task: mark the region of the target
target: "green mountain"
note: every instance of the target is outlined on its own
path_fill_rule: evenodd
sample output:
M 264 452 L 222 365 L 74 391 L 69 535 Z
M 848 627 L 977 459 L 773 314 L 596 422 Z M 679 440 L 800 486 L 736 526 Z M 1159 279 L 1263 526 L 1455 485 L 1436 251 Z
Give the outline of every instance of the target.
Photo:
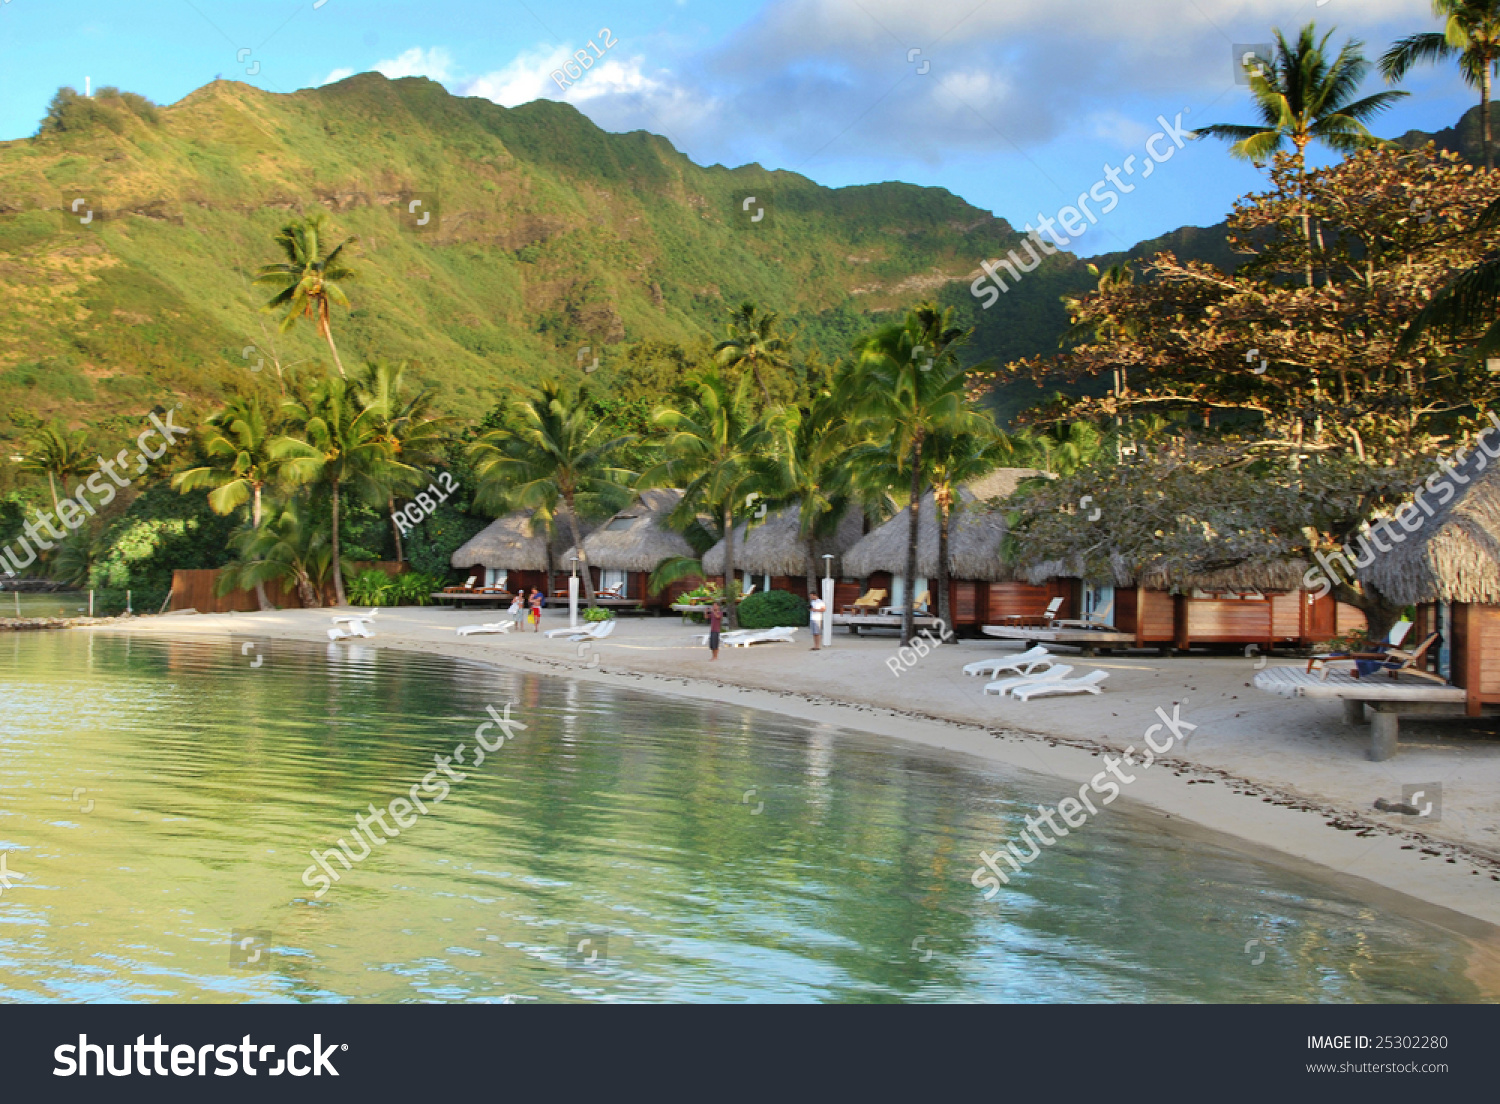
M 9 307 L 0 316 L 0 401 L 11 413 L 0 434 L 10 445 L 40 419 L 57 416 L 116 436 L 154 404 L 181 402 L 190 417 L 245 383 L 275 384 L 275 366 L 318 371 L 332 358 L 307 323 L 281 336 L 259 307 L 271 293 L 249 283 L 257 266 L 278 259 L 271 237 L 289 216 L 323 208 L 339 234 L 359 237 L 349 259 L 361 278 L 348 288 L 353 310 L 335 310 L 334 331 L 346 366 L 373 355 L 416 360 L 452 411 L 475 417 L 519 385 L 549 374 L 577 373 L 600 357 L 605 387 L 626 346 L 649 341 L 694 346 L 721 334 L 727 308 L 746 298 L 783 313 L 809 345 L 835 360 L 862 329 L 925 296 L 956 305 L 978 330 L 974 356 L 1003 359 L 1051 349 L 1065 321 L 1057 296 L 1089 283 L 1081 263 L 1064 253 L 1049 259 L 985 312 L 968 291 L 980 258 L 1001 256 L 1021 241 L 1009 224 L 940 189 L 893 183 L 830 190 L 789 172 L 696 165 L 657 135 L 605 133 L 570 106 L 544 99 L 515 109 L 452 95 L 433 81 L 366 74 L 285 96 L 219 80 L 166 108 L 104 89 L 91 100 L 62 94 L 36 138 L 0 144 L 0 288 Z

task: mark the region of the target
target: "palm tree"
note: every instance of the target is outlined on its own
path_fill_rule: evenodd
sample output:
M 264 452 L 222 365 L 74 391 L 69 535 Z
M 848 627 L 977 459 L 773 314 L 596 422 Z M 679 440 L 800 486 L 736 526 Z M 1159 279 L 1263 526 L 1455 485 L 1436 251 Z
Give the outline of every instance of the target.
M 1288 144 L 1292 145 L 1304 241 L 1308 250 L 1305 279 L 1312 286 L 1312 240 L 1306 206 L 1305 150 L 1315 140 L 1338 152 L 1349 152 L 1378 142 L 1364 124 L 1408 92 L 1386 90 L 1358 100 L 1351 99 L 1369 69 L 1360 41 L 1349 39 L 1331 62 L 1327 59 L 1330 32 L 1317 41 L 1315 23 L 1302 27 L 1295 44 L 1289 44 L 1279 29 L 1273 29 L 1276 58 L 1266 60 L 1249 74 L 1249 87 L 1262 122 L 1255 124 L 1215 124 L 1196 131 L 1194 137 L 1211 136 L 1231 141 L 1230 155 L 1262 164 Z
M 1466 332 L 1481 327 L 1486 328 L 1468 355 L 1471 360 L 1500 355 L 1500 320 L 1496 320 L 1500 307 L 1500 252 L 1492 252 L 1482 260 L 1459 273 L 1411 320 L 1398 346 L 1398 355 L 1410 353 L 1420 335 L 1430 330 L 1442 331 L 1451 339 L 1457 339 Z M 1472 229 L 1472 233 L 1484 233 L 1500 228 L 1500 199 L 1496 199 L 1486 207 Z
M 223 570 L 215 584 L 216 593 L 222 595 L 236 589 L 255 589 L 259 595 L 267 582 L 292 578 L 304 608 L 316 608 L 322 604 L 322 589 L 334 562 L 332 547 L 322 529 L 309 524 L 305 517 L 305 508 L 294 499 L 270 510 L 263 525 L 242 528 L 230 539 L 230 546 L 237 556 Z
M 937 614 L 947 635 L 953 623 L 949 606 L 949 540 L 952 515 L 964 506 L 960 493 L 965 485 L 992 472 L 1007 462 L 1015 454 L 1011 442 L 986 415 L 979 415 L 980 422 L 975 428 L 958 433 L 940 432 L 929 438 L 926 450 L 931 462 L 935 507 L 938 514 L 938 549 Z
M 761 313 L 753 302 L 747 300 L 731 311 L 728 337 L 714 347 L 713 352 L 720 365 L 730 368 L 748 368 L 762 392 L 766 408 L 773 404 L 763 373 L 764 369 L 782 369 L 788 366 L 788 342 L 778 334 L 779 314 L 775 312 Z
M 965 371 L 957 363 L 956 350 L 968 334 L 952 324 L 954 308 L 942 310 L 928 301 L 910 311 L 903 322 L 885 325 L 857 345 L 859 357 L 855 370 L 846 377 L 840 401 L 875 441 L 889 442 L 887 449 L 909 479 L 909 532 L 904 578 L 908 592 L 903 601 L 902 644 L 910 644 L 913 637 L 913 593 L 916 576 L 920 505 L 931 466 L 923 451 L 928 438 L 937 433 L 982 432 L 983 420 L 966 405 L 964 393 Z
M 48 479 L 54 511 L 59 507 L 57 481 L 62 480 L 65 492 L 68 478 L 87 474 L 91 469 L 86 430 L 69 431 L 58 421 L 54 420 L 41 427 L 28 443 L 26 452 L 19 466 L 22 470 L 35 474 L 45 474 Z
M 754 416 L 749 394 L 750 376 L 745 374 L 733 385 L 716 369 L 709 369 L 686 381 L 691 398 L 677 407 L 663 407 L 655 413 L 655 422 L 668 431 L 662 447 L 666 458 L 641 476 L 641 487 L 680 486 L 684 492 L 670 519 L 682 529 L 690 525 L 701 511 L 721 520 L 726 555 L 723 579 L 730 629 L 737 628 L 737 608 L 733 599 L 735 514 L 744 510 L 747 494 L 763 488 L 763 469 L 757 461 L 770 442 L 767 424 Z
M 331 303 L 349 307 L 349 300 L 340 286 L 341 281 L 357 279 L 357 274 L 342 264 L 340 257 L 345 247 L 359 239 L 349 237 L 325 255 L 321 251 L 326 216 L 320 212 L 285 225 L 275 238 L 287 261 L 264 265 L 258 271 L 253 283 L 281 288 L 263 307 L 268 311 L 287 308 L 278 328 L 283 332 L 289 330 L 300 316 L 314 320 L 318 335 L 326 339 L 341 379 L 346 375 L 331 330 Z
M 1380 69 L 1387 82 L 1395 83 L 1417 64 L 1457 59 L 1465 83 L 1480 90 L 1481 140 L 1486 171 L 1493 168 L 1489 106 L 1492 74 L 1500 58 L 1500 0 L 1432 0 L 1432 13 L 1444 21 L 1444 31 L 1413 34 L 1394 43 L 1380 59 Z
M 373 413 L 381 434 L 391 449 L 392 457 L 415 470 L 414 475 L 405 476 L 388 486 L 386 505 L 390 519 L 398 563 L 404 559 L 400 525 L 396 519 L 396 490 L 420 489 L 423 477 L 421 473 L 444 458 L 444 447 L 450 438 L 454 419 L 432 413 L 437 394 L 434 388 L 425 388 L 411 396 L 407 396 L 405 381 L 406 362 L 394 363 L 378 360 L 366 363 L 364 375 L 356 383 L 356 400 Z
M 331 566 L 336 605 L 345 605 L 341 553 L 340 520 L 343 490 L 347 487 L 368 503 L 385 502 L 389 486 L 415 470 L 393 458 L 391 446 L 381 432 L 378 408 L 360 406 L 345 380 L 329 378 L 318 383 L 306 399 L 285 404 L 289 419 L 299 428 L 305 439 L 291 442 L 281 470 L 289 483 L 325 482 L 331 491 Z
M 263 490 L 278 477 L 282 462 L 296 451 L 296 442 L 277 431 L 259 396 L 235 399 L 206 423 L 199 436 L 206 463 L 183 471 L 173 477 L 171 486 L 182 494 L 208 488 L 208 504 L 215 513 L 224 516 L 249 503 L 251 529 L 259 529 L 263 521 Z M 272 607 L 260 583 L 255 588 L 259 608 L 266 611 Z
M 806 545 L 808 566 L 806 582 L 810 599 L 817 594 L 817 542 L 833 535 L 853 501 L 851 482 L 853 473 L 848 460 L 852 434 L 833 393 L 825 389 L 808 404 L 794 408 L 771 420 L 773 447 L 764 461 L 770 501 L 779 506 L 797 506 L 799 521 L 799 539 Z
M 480 481 L 476 503 L 497 513 L 516 508 L 533 510 L 533 524 L 541 523 L 550 536 L 560 509 L 566 516 L 573 545 L 581 560 L 584 556 L 579 517 L 609 516 L 624 506 L 631 496 L 626 483 L 636 474 L 615 464 L 615 456 L 635 439 L 630 435 L 609 438 L 603 424 L 594 413 L 587 388 L 573 389 L 549 379 L 530 396 L 514 404 L 512 425 L 486 432 L 469 447 Z M 587 562 L 582 575 L 588 607 L 593 608 L 597 601 Z

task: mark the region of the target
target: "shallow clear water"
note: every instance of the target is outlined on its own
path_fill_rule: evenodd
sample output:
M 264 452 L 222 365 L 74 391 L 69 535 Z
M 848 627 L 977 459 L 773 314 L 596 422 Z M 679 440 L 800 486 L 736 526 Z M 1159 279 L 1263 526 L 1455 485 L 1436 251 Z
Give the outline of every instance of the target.
M 1475 983 L 1485 953 L 1457 934 L 1196 835 L 1176 834 L 1120 801 L 1046 853 L 991 904 L 968 882 L 979 853 L 1013 837 L 1036 802 L 1055 803 L 1067 784 L 726 705 L 705 705 L 363 647 L 171 642 L 75 632 L 0 636 L 0 853 L 25 877 L 0 890 L 0 1000 L 356 1001 L 630 1000 L 1386 1001 L 1490 999 Z M 319 900 L 303 879 L 310 852 L 350 838 L 355 816 L 405 793 L 460 743 L 469 765 L 446 798 L 347 872 Z M 474 727 L 508 700 L 526 730 L 475 768 Z
M 19 617 L 27 618 L 84 616 L 88 613 L 88 592 L 28 593 L 17 593 L 12 591 L 0 593 L 0 617 Z

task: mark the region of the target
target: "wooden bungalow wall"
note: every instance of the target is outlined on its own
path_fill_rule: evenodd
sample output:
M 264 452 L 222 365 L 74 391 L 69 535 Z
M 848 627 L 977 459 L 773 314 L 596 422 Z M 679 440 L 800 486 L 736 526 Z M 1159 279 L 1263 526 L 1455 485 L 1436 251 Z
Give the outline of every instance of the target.
M 215 588 L 222 569 L 181 569 L 173 571 L 170 610 L 194 609 L 201 613 L 248 612 L 260 609 L 254 590 L 233 590 L 222 596 L 215 594 Z M 271 582 L 265 585 L 267 597 L 273 607 L 294 609 L 303 607 L 295 585 L 288 580 Z M 393 561 L 373 561 L 353 563 L 355 571 L 346 573 L 345 586 L 355 572 L 371 569 L 379 570 L 393 576 L 401 573 L 406 565 Z M 332 589 L 330 585 L 325 588 L 325 604 L 332 602 Z
M 1452 639 L 1448 642 L 1451 681 L 1466 690 L 1466 713 L 1471 716 L 1479 716 L 1485 704 L 1500 704 L 1500 607 L 1455 602 L 1450 609 Z M 1435 625 L 1435 618 L 1429 613 L 1428 622 Z M 1413 626 L 1414 631 L 1422 627 L 1418 624 Z

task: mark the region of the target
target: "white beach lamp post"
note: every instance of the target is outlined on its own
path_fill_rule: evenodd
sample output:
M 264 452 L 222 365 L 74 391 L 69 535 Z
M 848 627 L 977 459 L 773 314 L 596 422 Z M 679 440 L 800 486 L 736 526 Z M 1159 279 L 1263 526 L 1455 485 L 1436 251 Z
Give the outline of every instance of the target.
M 822 647 L 831 647 L 832 637 L 832 619 L 834 607 L 834 581 L 831 576 L 832 554 L 824 554 L 822 558 L 825 562 L 825 576 L 822 582 L 822 600 L 824 607 L 820 628 Z
M 577 564 L 580 558 L 576 555 L 571 557 L 572 572 L 569 578 L 569 628 L 577 628 L 577 614 L 579 583 L 577 572 Z

